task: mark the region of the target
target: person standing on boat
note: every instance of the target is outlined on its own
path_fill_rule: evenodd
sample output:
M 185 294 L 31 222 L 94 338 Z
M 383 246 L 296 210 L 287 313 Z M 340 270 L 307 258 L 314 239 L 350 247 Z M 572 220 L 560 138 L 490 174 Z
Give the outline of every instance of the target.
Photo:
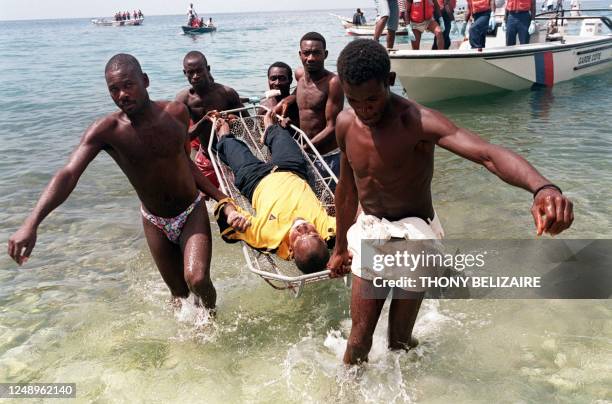
M 341 51 L 337 64 L 340 80 L 351 109 L 344 110 L 338 117 L 337 137 L 341 150 L 341 174 L 335 196 L 337 216 L 336 243 L 328 267 L 336 277 L 353 271 L 350 312 L 352 324 L 344 357 L 345 364 L 355 364 L 367 361 L 375 329 L 387 296 L 391 294 L 392 298 L 389 310 L 388 347 L 395 350 L 407 350 L 416 345 L 412 332 L 423 297 L 423 291 L 377 286 L 373 280 L 375 273 L 362 268 L 361 247 L 363 238 L 387 240 L 393 237 L 405 239 L 441 239 L 444 232 L 433 207 L 431 185 L 434 172 L 434 152 L 436 147 L 441 147 L 481 165 L 507 183 L 524 189 L 533 194 L 531 212 L 538 236 L 544 233 L 555 235 L 570 227 L 573 221 L 573 204 L 559 189 L 516 153 L 488 142 L 469 130 L 458 127 L 440 113 L 395 94 L 389 90 L 395 79 L 395 73 L 391 72 L 389 55 L 380 44 L 370 40 L 360 39 L 351 42 Z M 358 205 L 363 211 L 357 217 Z
M 456 7 L 456 0 L 437 0 L 441 13 L 444 24 L 443 36 L 444 38 L 444 45 L 443 49 L 449 49 L 451 44 L 450 35 L 451 30 L 454 19 L 454 10 Z M 435 40 L 431 50 L 442 49 L 442 47 L 438 47 L 438 42 Z
M 571 13 L 570 11 L 570 16 L 579 16 L 582 14 L 580 13 L 581 5 L 580 0 L 571 0 L 570 5 Z
M 467 22 L 471 17 L 473 21 L 469 30 L 469 40 L 471 47 L 481 49 L 485 47 L 487 31 L 495 29 L 495 0 L 467 0 L 468 6 L 465 18 Z
M 190 3 L 189 5 L 188 14 L 187 12 L 188 17 L 189 17 L 193 16 L 194 18 L 198 16 L 198 15 L 193 6 L 193 3 Z
M 525 44 L 529 43 L 529 38 L 531 34 L 535 33 L 536 27 L 535 20 L 536 0 L 507 0 L 506 5 L 505 23 L 506 33 L 506 46 L 512 46 L 516 44 L 516 39 L 518 34 L 519 44 Z
M 395 41 L 395 36 L 399 23 L 399 9 L 397 0 L 375 0 L 375 4 L 378 16 L 376 22 L 373 40 L 378 41 L 383 32 L 386 24 L 387 30 L 387 37 L 386 39 L 387 49 L 392 49 Z
M 438 24 L 435 20 L 434 15 L 441 15 L 439 5 L 437 0 L 407 0 L 407 14 L 409 17 L 409 24 L 412 31 L 411 40 L 413 49 L 417 51 L 420 47 L 420 42 L 422 34 L 426 31 L 432 32 L 435 36 L 435 41 L 440 44 L 444 43 L 443 31 L 445 27 L 442 17 L 439 17 Z
M 187 15 L 188 17 L 188 21 L 187 25 L 191 27 L 193 27 L 194 22 L 195 22 L 198 15 L 193 6 L 193 3 L 190 3 L 190 7 L 189 7 Z
M 183 72 L 191 87 L 181 90 L 175 100 L 187 105 L 192 123 L 189 129 L 189 134 L 192 141 L 192 148 L 198 150 L 195 159 L 196 164 L 200 171 L 216 186 L 220 185 L 206 151 L 211 130 L 211 124 L 207 114 L 213 111 L 220 111 L 244 107 L 238 94 L 233 88 L 215 82 L 210 72 L 210 67 L 207 63 L 206 57 L 200 51 L 191 51 L 186 54 L 183 60 Z M 246 112 L 242 114 L 248 116 Z
M 558 12 L 563 11 L 563 0 L 557 0 L 555 8 L 555 11 Z
M 357 26 L 364 25 L 365 23 L 365 18 L 363 15 L 363 13 L 360 8 L 357 8 L 357 9 L 354 15 L 353 16 L 352 21 L 353 25 Z

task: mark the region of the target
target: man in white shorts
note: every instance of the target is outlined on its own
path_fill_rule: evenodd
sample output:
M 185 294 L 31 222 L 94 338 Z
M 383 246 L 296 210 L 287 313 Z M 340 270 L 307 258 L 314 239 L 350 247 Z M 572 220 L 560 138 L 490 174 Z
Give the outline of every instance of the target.
M 399 22 L 399 9 L 397 0 L 375 0 L 375 3 L 378 15 L 375 27 L 374 40 L 378 42 L 386 24 L 387 30 L 387 49 L 392 49 L 394 45 L 395 37 Z

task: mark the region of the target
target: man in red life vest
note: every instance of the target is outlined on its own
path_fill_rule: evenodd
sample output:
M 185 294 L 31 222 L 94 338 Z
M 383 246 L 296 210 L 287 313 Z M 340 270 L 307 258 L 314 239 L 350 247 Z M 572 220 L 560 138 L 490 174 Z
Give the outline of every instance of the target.
M 516 36 L 518 35 L 520 44 L 524 44 L 529 43 L 529 36 L 534 33 L 536 28 L 534 19 L 536 6 L 535 0 L 507 0 L 506 5 L 505 23 L 506 25 L 506 45 L 511 46 L 516 44 Z
M 443 33 L 444 29 L 444 23 L 441 17 L 439 18 L 437 24 L 434 18 L 434 11 L 436 15 L 440 15 L 439 5 L 437 1 L 429 0 L 407 0 L 407 10 L 406 12 L 408 16 L 413 35 L 409 35 L 412 42 L 412 47 L 415 51 L 419 49 L 421 36 L 423 32 L 428 31 L 434 33 L 436 42 L 440 44 L 444 43 Z
M 485 46 L 487 31 L 495 29 L 495 0 L 467 0 L 468 8 L 466 13 L 465 20 L 469 22 L 470 16 L 473 20 L 473 21 L 469 30 L 469 39 L 471 48 L 484 48 Z

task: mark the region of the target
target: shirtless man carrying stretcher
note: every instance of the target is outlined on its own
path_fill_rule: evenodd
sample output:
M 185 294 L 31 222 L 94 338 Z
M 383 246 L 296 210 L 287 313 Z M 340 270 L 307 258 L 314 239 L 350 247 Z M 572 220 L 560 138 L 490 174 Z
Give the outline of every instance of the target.
M 36 243 L 38 227 L 45 217 L 67 199 L 90 162 L 103 150 L 109 154 L 125 174 L 135 190 L 142 204 L 141 211 L 145 237 L 159 271 L 174 297 L 186 297 L 192 292 L 201 299 L 206 308 L 215 308 L 216 292 L 210 277 L 211 243 L 210 225 L 205 204 L 202 200 L 203 193 L 217 200 L 227 197 L 215 188 L 199 171 L 189 157 L 189 139 L 187 134 L 189 118 L 187 108 L 179 102 L 151 101 L 147 91 L 149 80 L 136 58 L 127 54 L 118 54 L 111 58 L 105 67 L 105 76 L 110 96 L 120 110 L 98 120 L 87 129 L 66 165 L 56 173 L 42 194 L 34 209 L 17 232 L 9 238 L 8 253 L 20 266 L 28 259 Z M 245 219 L 230 205 L 226 205 L 225 211 L 230 223 L 239 228 Z
M 342 87 L 352 109 L 343 111 L 338 117 L 336 131 L 339 146 L 341 150 L 341 173 L 335 196 L 337 216 L 337 238 L 335 248 L 328 265 L 336 276 L 353 271 L 351 307 L 352 326 L 344 358 L 344 363 L 353 364 L 367 360 L 372 343 L 372 336 L 389 290 L 384 291 L 385 297 L 370 300 L 363 296 L 373 296 L 375 291 L 372 281 L 362 278 L 359 255 L 361 236 L 373 228 L 380 230 L 409 223 L 408 227 L 422 229 L 423 238 L 441 238 L 444 233 L 433 208 L 430 185 L 433 174 L 434 150 L 436 145 L 482 165 L 505 182 L 533 193 L 534 199 L 531 209 L 538 236 L 545 232 L 555 235 L 568 228 L 573 220 L 573 205 L 561 192 L 559 188 L 541 175 L 524 159 L 513 152 L 489 143 L 467 129 L 457 127 L 441 114 L 390 92 L 396 75 L 390 71 L 389 57 L 384 47 L 372 40 L 357 40 L 348 44 L 340 54 L 337 64 Z M 417 343 L 410 337 L 423 297 L 423 293 L 410 293 L 397 288 L 392 291 L 393 297 L 389 313 L 389 348 L 394 349 L 407 349 Z M 355 221 L 358 203 L 362 205 L 363 211 Z M 407 232 L 404 237 L 414 238 Z M 375 296 L 380 296 L 380 287 Z

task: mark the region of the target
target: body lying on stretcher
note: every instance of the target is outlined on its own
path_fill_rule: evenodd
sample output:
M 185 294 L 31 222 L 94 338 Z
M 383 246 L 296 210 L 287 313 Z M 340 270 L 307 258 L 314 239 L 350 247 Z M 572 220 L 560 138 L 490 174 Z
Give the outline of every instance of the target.
M 234 176 L 234 185 L 250 203 L 257 214 L 251 215 L 229 198 L 221 201 L 215 207 L 214 214 L 220 228 L 222 238 L 228 242 L 244 241 L 254 249 L 272 253 L 285 260 L 293 259 L 300 270 L 305 273 L 311 273 L 323 270 L 329 258 L 329 251 L 335 240 L 335 218 L 329 215 L 313 191 L 308 182 L 308 165 L 299 146 L 292 137 L 289 131 L 276 123 L 272 113 L 268 113 L 264 119 L 265 130 L 263 140 L 271 155 L 271 161 L 265 162 L 255 157 L 247 145 L 230 133 L 229 126 L 223 119 L 218 119 L 217 133 L 218 139 L 216 150 L 221 161 L 232 169 Z M 238 211 L 235 216 L 225 217 L 222 207 L 227 203 L 233 203 Z

